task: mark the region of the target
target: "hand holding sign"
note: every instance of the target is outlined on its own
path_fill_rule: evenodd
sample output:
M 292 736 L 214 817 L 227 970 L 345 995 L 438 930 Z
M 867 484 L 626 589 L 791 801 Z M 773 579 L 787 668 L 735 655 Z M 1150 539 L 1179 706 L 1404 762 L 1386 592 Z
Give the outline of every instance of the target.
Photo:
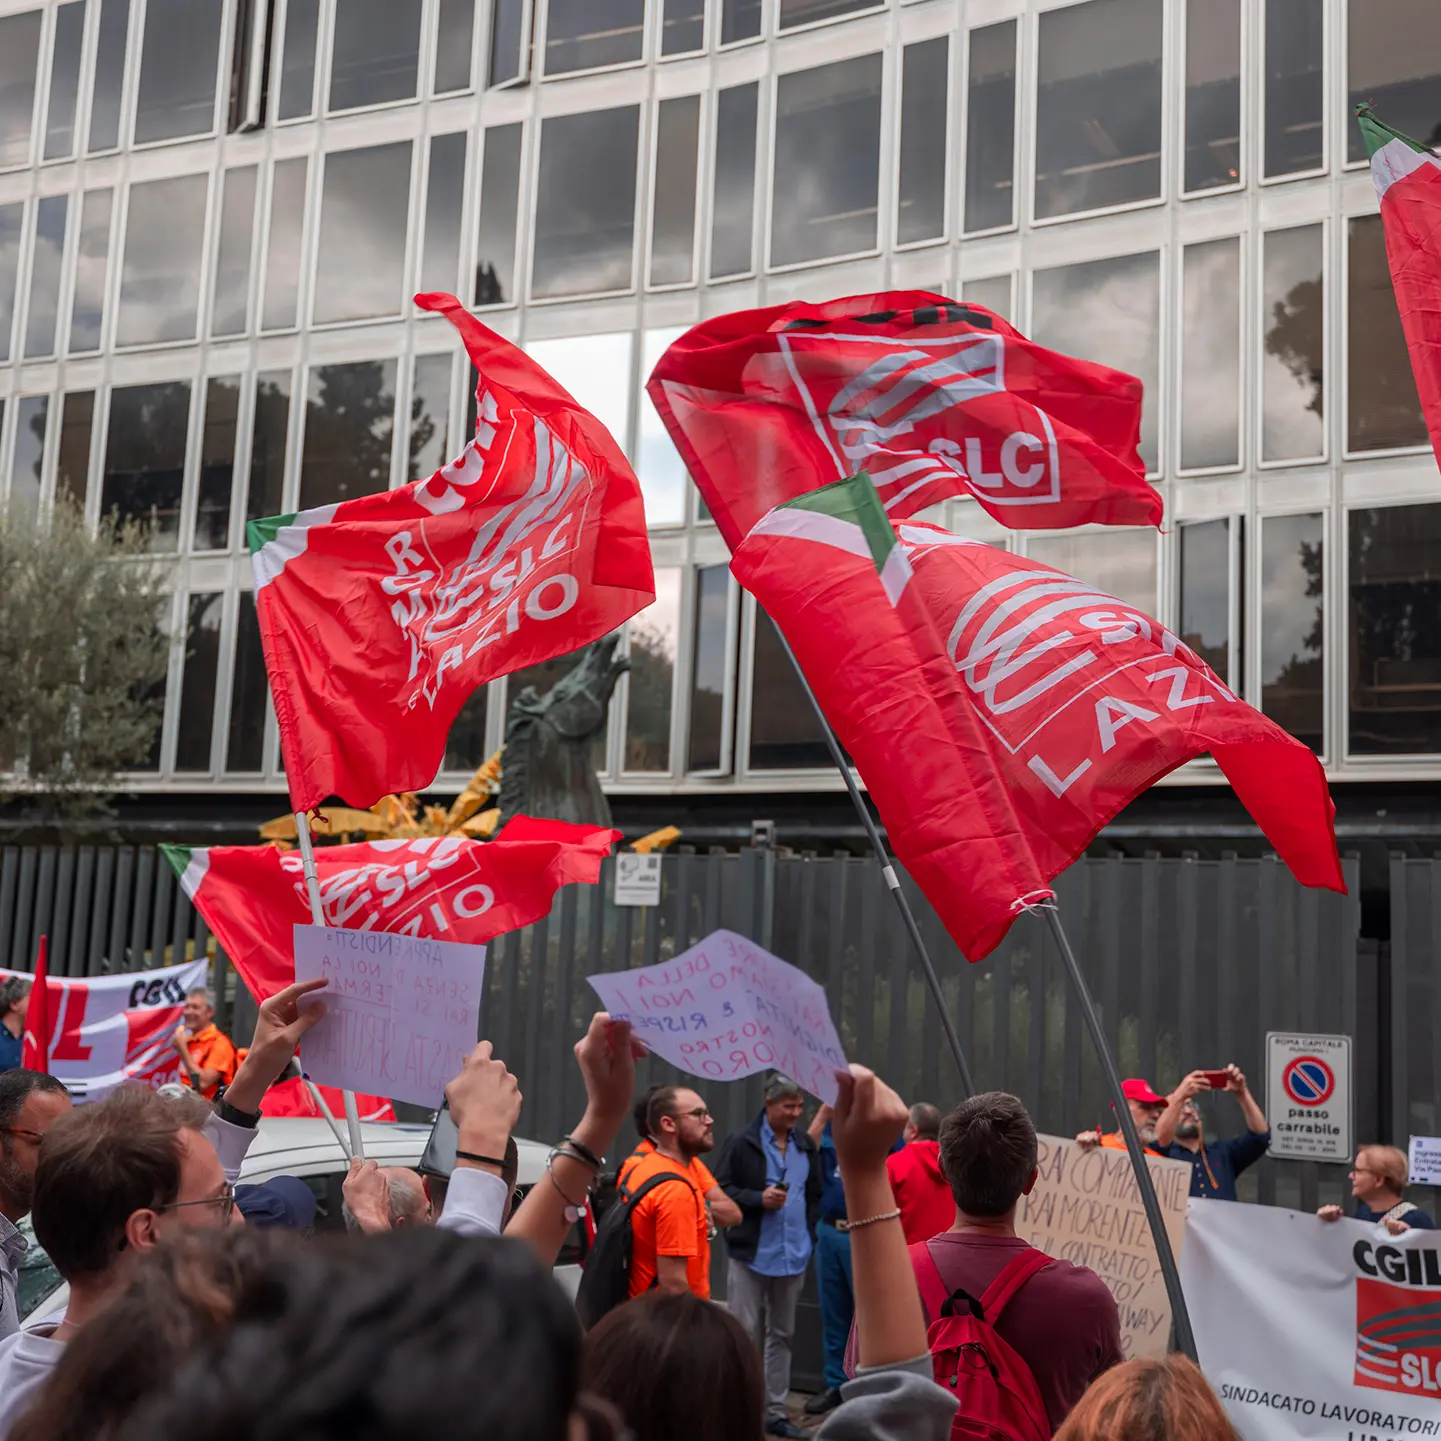
M 825 1102 L 834 1103 L 837 1092 L 836 1073 L 848 1065 L 821 986 L 803 972 L 732 931 L 718 930 L 673 960 L 634 970 L 588 977 L 612 1019 L 629 1021 L 636 1037 L 652 1051 L 680 1069 L 708 1079 L 733 1080 L 769 1070 L 782 1071 Z

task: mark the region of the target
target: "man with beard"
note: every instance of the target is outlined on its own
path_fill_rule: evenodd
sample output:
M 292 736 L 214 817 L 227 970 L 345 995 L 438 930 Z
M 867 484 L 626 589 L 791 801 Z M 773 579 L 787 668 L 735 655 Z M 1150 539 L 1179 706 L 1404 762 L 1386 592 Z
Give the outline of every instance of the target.
M 1210 1143 L 1204 1141 L 1201 1118 L 1193 1097 L 1213 1089 L 1204 1071 L 1192 1071 L 1172 1092 L 1156 1124 L 1156 1144 L 1168 1157 L 1192 1162 L 1193 1172 L 1190 1196 L 1237 1201 L 1236 1177 L 1266 1154 L 1270 1140 L 1269 1122 L 1248 1088 L 1245 1076 L 1235 1064 L 1226 1066 L 1227 1080 L 1224 1090 L 1237 1098 L 1247 1128 L 1246 1134 Z
M 28 1246 L 17 1224 L 31 1209 L 41 1140 L 55 1120 L 71 1110 L 71 1100 L 64 1086 L 50 1075 L 16 1068 L 0 1073 L 0 1339 L 14 1333 L 19 1327 L 17 1296 L 19 1263 Z
M 1122 1089 L 1140 1140 L 1144 1148 L 1158 1154 L 1165 1154 L 1156 1144 L 1156 1123 L 1167 1102 L 1167 1098 L 1156 1093 L 1146 1079 L 1130 1077 L 1123 1082 Z M 1084 1150 L 1097 1146 L 1124 1151 L 1127 1145 L 1120 1131 L 1104 1133 L 1098 1128 L 1078 1133 L 1075 1140 Z

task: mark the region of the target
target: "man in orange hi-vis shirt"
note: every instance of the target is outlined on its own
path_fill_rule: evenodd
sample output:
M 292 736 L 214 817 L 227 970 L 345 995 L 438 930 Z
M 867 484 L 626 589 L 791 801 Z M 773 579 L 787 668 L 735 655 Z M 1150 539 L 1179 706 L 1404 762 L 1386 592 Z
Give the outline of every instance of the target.
M 197 988 L 187 995 L 180 1025 L 174 1033 L 173 1044 L 181 1060 L 182 1079 L 207 1099 L 213 1099 L 219 1086 L 231 1084 L 237 1067 L 237 1054 L 233 1042 L 214 1025 L 215 1008 L 210 992 Z

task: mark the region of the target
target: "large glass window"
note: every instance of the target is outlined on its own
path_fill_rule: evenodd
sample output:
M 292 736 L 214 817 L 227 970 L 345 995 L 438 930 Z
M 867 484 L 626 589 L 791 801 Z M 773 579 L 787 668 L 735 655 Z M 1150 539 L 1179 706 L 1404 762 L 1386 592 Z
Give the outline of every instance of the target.
M 76 141 L 75 127 L 86 12 L 86 0 L 71 0 L 57 8 L 52 56 L 43 154 L 46 160 L 67 158 L 74 153 Z
M 548 76 L 638 61 L 643 57 L 645 0 L 548 0 L 547 10 L 544 70 Z
M 1184 189 L 1192 193 L 1239 183 L 1241 176 L 1240 108 L 1241 0 L 1188 0 L 1186 11 L 1186 60 Z
M 1152 616 L 1157 611 L 1157 554 L 1156 533 L 1148 528 L 1111 528 L 1091 533 L 1064 533 L 1029 536 L 1026 545 L 1026 555 L 1084 581 Z
M 27 359 L 51 356 L 56 352 L 59 291 L 67 225 L 69 196 L 47 196 L 38 201 L 31 263 L 31 273 L 24 354 Z
M 1226 683 L 1231 683 L 1230 649 L 1231 619 L 1230 540 L 1228 519 L 1181 525 L 1179 533 L 1180 585 L 1179 636 Z
M 449 353 L 416 356 L 414 360 L 410 409 L 407 480 L 414 481 L 428 478 L 449 461 L 448 433 L 453 356 Z
M 1008 20 L 970 31 L 967 96 L 965 194 L 964 229 L 970 233 L 1014 224 L 1014 175 L 1016 72 L 1016 20 Z
M 38 518 L 49 403 L 49 396 L 22 396 L 15 405 L 15 429 L 8 495 L 9 512 L 22 528 L 35 524 Z
M 521 77 L 528 36 L 524 32 L 527 0 L 493 0 L 491 11 L 491 27 L 488 84 L 493 87 L 513 81 Z
M 1349 99 L 1347 109 L 1348 160 L 1361 161 L 1367 157 L 1363 136 L 1351 117 L 1357 104 L 1371 100 L 1384 122 L 1434 148 L 1441 145 L 1441 7 L 1432 0 L 1348 0 L 1347 57 Z
M 457 292 L 458 285 L 462 214 L 464 199 L 468 134 L 462 131 L 431 137 L 427 181 L 424 241 L 420 282 L 421 291 Z
M 1323 226 L 1316 224 L 1265 233 L 1263 240 L 1262 310 L 1264 331 L 1262 363 L 1262 461 L 1314 459 L 1324 453 L 1325 308 Z
M 72 354 L 98 350 L 101 346 L 113 199 L 113 192 L 109 189 L 86 191 L 82 201 L 74 290 L 67 350 Z
M 542 121 L 538 186 L 536 199 L 531 290 L 536 299 L 631 289 L 632 284 L 640 107 L 628 106 L 609 110 L 548 118 Z
M 245 590 L 239 597 L 238 615 L 226 755 L 226 770 L 233 772 L 260 772 L 263 768 L 264 736 L 269 688 L 253 593 Z
M 1261 633 L 1262 711 L 1317 752 L 1324 748 L 1324 661 L 1323 522 L 1319 513 L 1265 518 L 1262 522 Z
M 95 405 L 95 391 L 69 392 L 62 397 L 55 491 L 57 502 L 68 501 L 81 511 L 86 507 Z
M 91 154 L 115 148 L 119 142 L 119 126 L 126 61 L 130 0 L 100 0 L 100 17 L 95 59 L 91 109 L 87 148 Z
M 1092 0 L 1041 14 L 1039 33 L 1035 207 L 1037 219 L 1159 198 L 1161 191 L 1162 48 L 1163 8 L 1159 0 Z
M 263 373 L 257 376 L 246 510 L 247 521 L 281 514 L 284 509 L 284 472 L 291 389 L 291 374 L 287 371 Z
M 757 38 L 761 35 L 762 13 L 762 0 L 720 0 L 721 8 L 720 45 L 727 45 Z
M 694 279 L 694 263 L 698 149 L 700 128 L 700 96 L 684 96 L 660 102 L 657 128 L 649 283 L 653 286 L 691 283 Z
M 25 207 L 23 203 L 18 202 L 0 207 L 0 363 L 8 362 L 11 357 L 11 348 L 17 297 L 19 260 L 22 242 Z
M 401 310 L 410 190 L 411 144 L 410 140 L 326 155 L 325 163 L 319 249 L 316 267 L 314 321 L 318 324 L 393 315 Z
M 641 371 L 642 391 L 640 407 L 636 470 L 641 486 L 647 522 L 651 525 L 679 524 L 684 521 L 688 477 L 684 464 L 643 385 L 668 347 L 684 333 L 684 327 L 675 327 L 644 332 Z
M 1264 173 L 1269 178 L 1321 169 L 1324 164 L 1324 0 L 1265 0 Z
M 337 111 L 415 98 L 417 91 L 419 45 L 423 0 L 336 0 L 328 109 Z
M 690 771 L 728 771 L 729 759 L 727 753 L 726 696 L 729 667 L 732 663 L 730 577 L 727 565 L 717 565 L 697 569 L 687 766 Z
M 903 48 L 900 149 L 898 183 L 897 242 L 903 244 L 943 238 L 946 227 L 946 192 L 948 113 L 949 38 L 944 36 Z
M 281 64 L 278 117 L 281 121 L 307 117 L 313 113 L 319 12 L 319 0 L 287 0 Z
M 671 727 L 673 690 L 679 640 L 682 570 L 672 566 L 655 570 L 656 600 L 629 623 L 629 670 L 626 712 L 624 769 L 631 773 L 663 773 L 671 770 Z
M 661 56 L 681 55 L 702 50 L 705 44 L 706 0 L 663 0 L 661 39 Z
M 39 48 L 43 11 L 34 10 L 0 18 L 0 169 L 24 166 L 29 162 L 35 103 Z
M 1158 469 L 1160 271 L 1158 254 L 1150 252 L 1036 271 L 1033 280 L 1032 336 L 1038 343 L 1080 358 L 1109 365 L 1139 378 L 1144 386 L 1140 452 L 1149 472 Z
M 1349 587 L 1350 629 L 1349 750 L 1355 754 L 1417 754 L 1441 752 L 1441 628 L 1436 624 L 1441 602 L 1441 504 L 1417 504 L 1349 512 Z
M 523 125 L 518 123 L 484 130 L 483 167 L 477 245 L 476 276 L 474 303 L 478 305 L 513 304 L 516 300 L 516 254 Z
M 781 76 L 778 81 L 770 261 L 777 266 L 872 250 L 877 244 L 881 97 L 883 56 L 874 54 Z
M 1240 239 L 1225 238 L 1187 246 L 1183 252 L 1181 390 L 1179 412 L 1181 448 L 1180 464 L 1183 469 L 1225 468 L 1240 463 Z
M 224 172 L 215 283 L 215 295 L 211 320 L 211 334 L 216 337 L 246 334 L 249 328 L 249 288 L 258 168 L 254 165 L 229 169 Z
M 448 734 L 442 770 L 472 772 L 487 760 L 487 732 L 490 686 L 481 686 L 468 697 Z
M 266 253 L 262 327 L 267 330 L 291 328 L 296 324 L 300 281 L 308 161 L 304 156 L 275 162 L 271 182 L 271 206 Z
M 1362 451 L 1426 445 L 1428 435 L 1399 313 L 1387 257 L 1383 224 L 1379 214 L 1353 218 L 1349 220 L 1347 315 L 1347 449 Z
M 214 707 L 224 603 L 224 593 L 193 594 L 188 597 L 175 763 L 177 771 L 206 772 L 210 771 Z
M 758 84 L 754 82 L 721 90 L 718 95 L 710 265 L 709 274 L 712 279 L 747 273 L 753 268 L 752 251 L 754 219 L 757 130 Z
M 177 550 L 190 398 L 188 381 L 117 387 L 111 391 L 101 503 L 103 513 L 124 523 L 133 521 L 148 530 L 150 548 L 155 551 Z
M 194 548 L 199 551 L 228 549 L 229 543 L 230 517 L 238 420 L 240 381 L 237 376 L 211 377 L 206 385 L 198 491 L 194 527 Z
M 433 77 L 433 92 L 438 95 L 463 91 L 470 88 L 474 42 L 474 0 L 440 0 L 438 15 L 436 56 Z
M 992 277 L 969 279 L 963 282 L 961 294 L 963 302 L 978 304 L 1009 321 L 1012 309 L 1012 277 L 1007 275 Z
M 393 359 L 317 366 L 309 372 L 300 481 L 299 509 L 306 510 L 386 490 L 390 483 L 392 443 L 394 434 L 397 362 Z
M 137 144 L 209 133 L 214 127 L 216 77 L 224 6 L 222 0 L 147 0 L 133 139 Z
M 820 768 L 830 764 L 830 755 L 817 717 L 770 617 L 758 604 L 755 609 L 755 628 L 750 707 L 749 766 L 751 770 L 786 770 Z
M 627 332 L 535 341 L 526 346 L 527 354 L 565 388 L 577 402 L 605 425 L 621 450 L 627 452 L 633 366 L 633 333 Z
M 886 0 L 780 0 L 780 28 L 784 29 L 839 17 L 862 10 L 879 8 Z
M 122 346 L 194 339 L 197 329 L 201 260 L 209 176 L 201 174 L 137 183 L 130 187 L 121 280 L 117 341 Z

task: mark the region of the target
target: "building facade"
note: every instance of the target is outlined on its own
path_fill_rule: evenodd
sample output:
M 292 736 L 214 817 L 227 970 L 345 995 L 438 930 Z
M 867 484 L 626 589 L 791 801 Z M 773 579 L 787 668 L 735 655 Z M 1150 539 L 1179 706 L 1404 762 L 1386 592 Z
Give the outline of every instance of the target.
M 451 290 L 551 371 L 613 430 L 645 489 L 658 601 L 626 629 L 631 660 L 596 758 L 621 822 L 638 830 L 675 820 L 701 841 L 742 838 L 753 816 L 778 817 L 783 838 L 819 846 L 854 834 L 810 712 L 768 623 L 729 578 L 726 553 L 643 390 L 663 348 L 700 318 L 758 305 L 901 288 L 932 289 L 989 306 L 1041 343 L 1135 373 L 1146 383 L 1142 451 L 1165 503 L 1166 529 L 1006 533 L 968 501 L 938 507 L 933 519 L 1063 567 L 1161 616 L 1241 692 L 1323 755 L 1343 813 L 1375 840 L 1441 833 L 1426 817 L 1441 773 L 1441 492 L 1392 296 L 1377 205 L 1350 109 L 1365 98 L 1395 127 L 1441 144 L 1441 5 L 1431 0 L 263 0 L 0 0 L 0 497 L 38 518 L 58 497 L 146 524 L 173 577 L 165 722 L 149 767 L 129 778 L 129 827 L 238 838 L 286 803 L 244 548 L 244 522 L 422 478 L 457 451 L 473 418 L 472 376 L 452 329 L 409 303 L 415 290 Z M 1116 832 L 1142 845 L 1241 833 L 1204 761 Z M 476 696 L 457 724 L 437 790 L 452 789 L 502 741 L 506 680 Z

